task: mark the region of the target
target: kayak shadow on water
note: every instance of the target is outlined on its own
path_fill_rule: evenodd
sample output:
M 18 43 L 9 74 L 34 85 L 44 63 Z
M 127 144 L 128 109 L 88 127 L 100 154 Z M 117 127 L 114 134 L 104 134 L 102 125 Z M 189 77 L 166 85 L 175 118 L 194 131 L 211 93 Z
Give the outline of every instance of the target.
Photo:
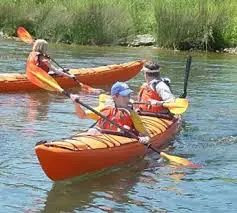
M 145 168 L 149 167 L 149 162 L 143 159 L 141 160 L 137 159 L 135 163 L 131 163 L 125 167 L 115 169 L 111 169 L 98 173 L 79 178 L 74 179 L 69 181 L 57 182 L 53 184 L 52 189 L 48 193 L 44 208 L 41 212 L 45 213 L 64 212 L 82 211 L 88 209 L 96 210 L 114 211 L 113 206 L 109 205 L 112 203 L 121 204 L 125 203 L 132 202 L 130 196 L 129 198 L 128 193 L 139 181 Z M 97 199 L 101 199 L 101 201 L 97 201 Z

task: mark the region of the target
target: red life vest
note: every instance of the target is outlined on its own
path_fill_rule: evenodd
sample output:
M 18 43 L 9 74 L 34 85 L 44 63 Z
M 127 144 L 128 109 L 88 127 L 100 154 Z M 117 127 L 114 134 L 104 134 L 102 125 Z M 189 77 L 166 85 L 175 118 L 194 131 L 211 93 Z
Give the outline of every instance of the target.
M 102 110 L 100 112 L 109 119 L 113 121 L 119 125 L 129 129 L 132 130 L 134 130 L 135 129 L 131 118 L 130 113 L 127 109 L 123 108 L 116 108 L 111 106 L 107 106 L 109 107 L 106 107 Z M 102 118 L 101 117 L 98 121 L 97 127 L 98 127 L 102 130 L 108 130 L 119 131 L 119 129 L 115 126 Z
M 48 73 L 50 69 L 49 68 L 49 62 L 47 57 L 43 56 L 43 54 L 40 54 L 42 53 L 32 51 L 29 55 L 26 66 L 28 67 L 31 64 L 35 65 L 39 67 L 44 70 L 44 71 Z
M 138 94 L 138 98 L 139 102 L 145 102 L 145 103 L 149 102 L 150 99 L 153 99 L 158 101 L 162 101 L 162 99 L 157 92 L 152 89 L 147 83 L 146 83 L 142 85 Z M 162 106 L 153 106 L 144 104 L 140 104 L 139 107 L 139 108 L 141 111 L 158 112 L 164 109 Z

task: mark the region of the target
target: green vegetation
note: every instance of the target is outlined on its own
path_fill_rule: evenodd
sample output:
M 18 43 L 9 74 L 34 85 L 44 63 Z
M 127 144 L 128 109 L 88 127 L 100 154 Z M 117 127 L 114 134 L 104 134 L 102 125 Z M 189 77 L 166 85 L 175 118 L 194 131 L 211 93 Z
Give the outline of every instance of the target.
M 176 1 L 168 0 L 164 0 L 160 1 L 156 1 L 155 8 L 155 12 L 157 27 L 157 38 L 159 43 L 167 47 L 171 47 L 179 49 L 188 49 L 192 48 L 205 49 L 220 49 L 230 45 L 237 45 L 237 33 L 233 31 L 237 23 L 237 2 L 230 0 L 180 0 Z
M 61 42 L 83 44 L 94 44 L 98 45 L 107 44 L 117 44 L 121 41 L 126 41 L 130 39 L 135 35 L 148 33 L 154 35 L 157 39 L 158 46 L 179 49 L 205 49 L 214 50 L 237 45 L 237 1 L 229 0 L 154 0 L 150 1 L 140 0 L 0 0 L 0 30 L 10 35 L 14 35 L 15 31 L 18 26 L 24 26 L 34 37 L 43 38 L 56 42 Z

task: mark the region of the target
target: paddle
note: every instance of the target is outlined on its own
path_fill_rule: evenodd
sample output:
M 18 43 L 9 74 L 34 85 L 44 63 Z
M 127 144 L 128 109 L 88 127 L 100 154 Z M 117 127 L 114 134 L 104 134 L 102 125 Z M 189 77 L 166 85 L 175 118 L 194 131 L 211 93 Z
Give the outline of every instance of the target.
M 34 40 L 29 33 L 24 27 L 18 27 L 16 33 L 19 38 L 24 42 L 32 45 L 34 42 Z
M 23 27 L 18 27 L 16 33 L 19 38 L 24 42 L 28 44 L 29 44 L 33 45 L 34 41 L 34 40 L 27 30 Z M 68 74 L 68 77 L 75 81 L 77 84 L 81 86 L 82 90 L 89 92 L 97 92 L 101 90 L 97 89 L 96 89 L 84 84 L 80 82 L 79 81 L 76 77 L 76 76 L 73 75 L 69 76 Z M 53 59 L 49 56 L 47 55 L 43 55 L 52 61 L 59 67 L 63 70 L 65 69 L 60 65 Z M 69 74 L 68 72 L 64 71 L 65 73 Z
M 173 101 L 175 102 L 172 102 L 160 104 L 161 105 L 165 108 L 168 108 L 171 113 L 177 115 L 183 114 L 187 109 L 189 104 L 187 100 L 188 99 L 178 98 Z M 150 103 L 142 102 L 134 102 L 131 104 L 138 104 L 151 105 Z
M 174 102 L 164 103 L 163 102 L 163 107 L 168 108 L 171 113 L 177 115 L 183 114 L 187 109 L 189 104 L 187 99 L 179 98 L 175 99 Z M 104 94 L 100 94 L 99 99 L 99 105 L 106 102 L 110 99 L 111 99 L 111 96 L 109 95 Z M 131 104 L 141 104 L 150 105 L 150 103 L 142 102 L 134 102 Z
M 186 63 L 185 73 L 184 82 L 184 91 L 182 95 L 180 95 L 180 98 L 186 98 L 187 94 L 187 88 L 189 75 L 191 67 L 192 58 L 193 57 L 189 56 Z
M 30 80 L 33 83 L 42 88 L 48 90 L 53 91 L 57 91 L 61 93 L 70 98 L 70 94 L 60 87 L 56 81 L 50 76 L 40 68 L 36 66 L 31 66 L 33 67 L 29 67 L 27 71 L 27 75 Z M 163 152 L 161 152 L 156 149 L 150 145 L 146 146 L 159 154 L 163 157 L 177 164 L 180 164 L 185 166 L 189 166 L 195 168 L 199 167 L 198 166 L 187 160 L 183 158 L 169 155 Z M 121 126 L 115 122 L 109 119 L 105 116 L 88 105 L 77 99 L 75 101 L 79 104 L 90 110 L 105 120 L 109 122 L 118 128 L 127 133 L 132 137 L 138 140 L 139 140 L 138 136 L 133 133 L 127 129 Z

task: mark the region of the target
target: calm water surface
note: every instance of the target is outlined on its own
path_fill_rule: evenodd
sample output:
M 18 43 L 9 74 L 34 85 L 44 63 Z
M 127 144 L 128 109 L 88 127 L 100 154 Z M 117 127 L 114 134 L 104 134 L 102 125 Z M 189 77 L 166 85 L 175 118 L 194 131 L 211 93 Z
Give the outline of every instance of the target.
M 172 140 L 174 147 L 170 152 L 187 158 L 195 162 L 203 164 L 203 168 L 198 170 L 175 167 L 166 162 L 160 162 L 158 157 L 155 153 L 123 167 L 114 169 L 82 178 L 55 183 L 48 179 L 41 168 L 34 152 L 35 143 L 44 139 L 54 139 L 69 136 L 76 132 L 85 130 L 93 122 L 88 120 L 81 120 L 76 117 L 71 101 L 59 95 L 51 93 L 0 94 L 0 143 L 0 212 L 43 212 L 47 213 L 62 212 L 216 212 L 237 212 L 237 90 L 237 56 L 218 54 L 192 53 L 193 59 L 188 91 L 190 106 L 184 117 L 183 127 L 180 133 Z M 162 75 L 171 77 L 174 92 L 177 96 L 182 93 L 183 85 L 183 73 L 186 59 L 189 53 L 184 53 L 158 50 L 149 48 L 118 48 L 74 47 L 50 45 L 50 54 L 62 65 L 75 68 L 82 67 L 94 67 L 102 65 L 127 62 L 135 59 L 145 58 L 157 60 L 162 66 Z M 24 68 L 24 63 L 30 50 L 28 46 L 20 42 L 0 41 L 0 73 L 9 72 L 22 72 Z M 96 96 L 81 94 L 81 99 L 95 107 L 98 101 Z M 143 81 L 143 77 L 141 73 L 135 78 L 128 82 L 136 91 Z

